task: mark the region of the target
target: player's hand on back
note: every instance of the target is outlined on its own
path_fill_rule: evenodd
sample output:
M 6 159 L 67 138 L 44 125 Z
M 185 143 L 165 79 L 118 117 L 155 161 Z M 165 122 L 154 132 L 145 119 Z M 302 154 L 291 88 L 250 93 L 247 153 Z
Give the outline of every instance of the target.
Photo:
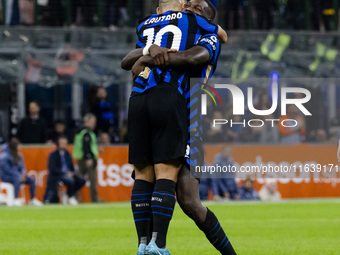
M 164 48 L 154 44 L 149 48 L 150 57 L 154 59 L 156 67 L 157 66 L 167 66 L 169 62 L 168 48 Z

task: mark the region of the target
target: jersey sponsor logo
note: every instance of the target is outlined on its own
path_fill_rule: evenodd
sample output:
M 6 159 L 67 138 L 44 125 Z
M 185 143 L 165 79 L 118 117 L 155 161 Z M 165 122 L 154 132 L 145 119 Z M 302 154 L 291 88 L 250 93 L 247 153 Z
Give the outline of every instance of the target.
M 145 67 L 145 69 L 138 75 L 146 79 L 148 79 L 149 75 L 150 75 L 151 69 L 149 67 Z
M 183 16 L 181 12 L 177 12 L 179 13 L 174 13 L 167 15 L 160 16 L 155 18 L 156 17 L 152 18 L 151 18 L 145 21 L 144 25 L 149 25 L 155 23 L 156 23 L 164 21 L 168 21 L 177 19 L 181 19 Z
M 214 51 L 216 50 L 217 37 L 216 36 L 212 36 L 209 38 L 204 38 L 199 41 L 200 43 L 204 42 L 209 43 Z

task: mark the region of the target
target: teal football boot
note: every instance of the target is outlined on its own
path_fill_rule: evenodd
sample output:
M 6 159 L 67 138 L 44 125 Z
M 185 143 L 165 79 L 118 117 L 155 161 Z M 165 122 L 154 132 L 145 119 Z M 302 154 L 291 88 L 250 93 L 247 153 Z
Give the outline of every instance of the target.
M 158 248 L 158 247 L 154 241 L 151 241 L 147 247 L 146 246 L 145 254 L 152 255 L 171 255 L 167 248 L 162 248 L 164 249 Z

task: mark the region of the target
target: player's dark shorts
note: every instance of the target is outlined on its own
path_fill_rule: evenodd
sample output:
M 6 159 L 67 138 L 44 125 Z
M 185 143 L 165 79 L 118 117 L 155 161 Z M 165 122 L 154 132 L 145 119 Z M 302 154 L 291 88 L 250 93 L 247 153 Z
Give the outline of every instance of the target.
M 160 84 L 137 96 L 131 97 L 129 102 L 128 125 L 129 151 L 129 163 L 134 164 L 151 164 L 162 163 L 174 159 L 183 158 L 185 154 L 188 132 L 187 109 L 184 97 L 173 87 L 165 83 Z

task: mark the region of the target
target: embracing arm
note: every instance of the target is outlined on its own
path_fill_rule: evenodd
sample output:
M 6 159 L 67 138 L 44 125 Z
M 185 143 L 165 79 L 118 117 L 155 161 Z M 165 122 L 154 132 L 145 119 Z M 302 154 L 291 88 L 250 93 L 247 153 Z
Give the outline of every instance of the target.
M 143 48 L 139 48 L 131 51 L 122 59 L 121 64 L 121 68 L 125 70 L 131 70 L 132 67 L 139 58 L 143 56 Z
M 184 51 L 180 51 L 173 53 L 168 53 L 168 61 L 165 61 L 165 67 L 169 68 L 180 69 L 189 69 L 196 66 L 205 64 L 210 60 L 210 55 L 207 49 L 201 46 L 196 46 Z M 156 66 L 160 66 L 159 62 L 155 61 L 155 59 L 150 56 L 143 56 L 137 61 L 132 68 L 132 72 L 134 77 L 136 77 L 144 70 L 145 66 L 152 67 Z
M 227 33 L 226 32 L 223 28 L 218 25 L 219 28 L 218 31 L 217 35 L 220 37 L 222 43 L 226 43 L 228 39 Z
M 169 54 L 169 64 L 166 66 L 173 68 L 179 69 L 180 68 L 184 68 L 186 69 L 205 64 L 209 61 L 210 57 L 210 55 L 207 49 L 201 46 L 195 46 L 187 50 Z
M 168 56 L 169 56 L 168 61 L 164 62 L 166 63 L 166 67 L 180 69 L 184 68 L 186 69 L 194 67 L 200 65 L 205 64 L 209 61 L 210 55 L 208 51 L 208 50 L 201 46 L 196 46 L 184 51 L 180 51 L 173 53 L 169 53 Z M 155 59 L 149 56 L 144 56 L 140 59 L 141 63 L 147 66 L 152 67 L 156 65 L 158 66 L 160 64 L 155 63 Z

